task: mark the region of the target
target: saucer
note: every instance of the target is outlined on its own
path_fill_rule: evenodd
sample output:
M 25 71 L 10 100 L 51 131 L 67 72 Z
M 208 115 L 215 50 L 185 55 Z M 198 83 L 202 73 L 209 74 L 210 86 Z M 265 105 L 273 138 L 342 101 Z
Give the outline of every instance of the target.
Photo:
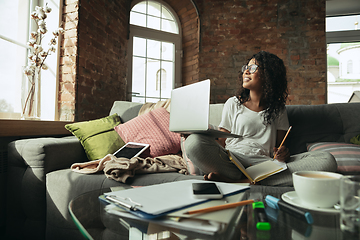
M 338 209 L 333 208 L 335 207 L 329 208 L 313 207 L 305 205 L 302 202 L 297 195 L 295 191 L 291 191 L 289 192 L 283 193 L 281 197 L 283 201 L 292 205 L 306 209 L 311 210 L 322 212 L 331 213 L 338 213 L 341 211 Z

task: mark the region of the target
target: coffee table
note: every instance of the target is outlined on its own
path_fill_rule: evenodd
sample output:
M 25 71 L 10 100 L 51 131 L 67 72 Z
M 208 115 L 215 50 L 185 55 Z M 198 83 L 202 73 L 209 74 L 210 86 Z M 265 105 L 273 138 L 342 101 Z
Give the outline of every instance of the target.
M 188 231 L 175 228 L 171 228 L 147 221 L 134 220 L 116 216 L 105 211 L 105 205 L 98 200 L 99 195 L 111 190 L 107 188 L 86 193 L 74 198 L 69 205 L 69 210 L 74 222 L 86 239 L 129 239 L 133 240 L 144 239 L 222 239 L 226 240 L 237 239 L 318 239 L 335 240 L 359 239 L 359 237 L 346 236 L 340 231 L 339 213 L 322 212 L 309 210 L 314 218 L 314 224 L 310 225 L 286 213 L 266 207 L 266 211 L 271 225 L 271 230 L 267 231 L 257 230 L 253 219 L 253 211 L 251 205 L 243 207 L 234 208 L 234 216 L 224 231 L 211 235 L 202 234 L 195 231 Z M 244 199 L 263 199 L 269 194 L 275 197 L 280 198 L 283 193 L 294 190 L 290 187 L 273 187 L 253 185 L 244 195 Z
M 204 234 L 196 231 L 192 231 L 181 229 L 174 227 L 166 227 L 153 222 L 154 221 L 136 220 L 123 217 L 119 217 L 115 215 L 107 213 L 105 209 L 106 205 L 97 198 L 104 193 L 112 191 L 108 188 L 99 190 L 91 191 L 83 194 L 73 199 L 69 204 L 69 210 L 70 214 L 73 219 L 75 224 L 86 239 L 129 239 L 133 240 L 146 239 L 171 239 L 195 239 L 225 239 L 223 240 L 239 239 L 240 233 L 240 229 L 236 227 L 239 221 L 242 209 L 241 207 L 234 209 L 234 215 L 227 227 L 222 229 L 222 231 L 213 235 Z

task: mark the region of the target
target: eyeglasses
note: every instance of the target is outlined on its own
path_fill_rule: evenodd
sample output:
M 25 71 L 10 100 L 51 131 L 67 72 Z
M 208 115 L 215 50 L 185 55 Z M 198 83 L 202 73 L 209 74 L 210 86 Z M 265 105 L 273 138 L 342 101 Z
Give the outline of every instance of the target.
M 251 74 L 255 72 L 256 72 L 256 71 L 258 67 L 258 65 L 252 64 L 250 66 L 248 65 L 243 65 L 242 68 L 242 72 L 243 74 L 246 70 L 250 70 L 249 71 Z

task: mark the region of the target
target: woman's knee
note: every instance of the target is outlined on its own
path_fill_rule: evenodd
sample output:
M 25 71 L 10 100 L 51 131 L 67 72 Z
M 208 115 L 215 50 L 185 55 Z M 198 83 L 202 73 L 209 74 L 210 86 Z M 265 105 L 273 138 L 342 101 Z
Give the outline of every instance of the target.
M 316 162 L 319 166 L 321 171 L 328 171 L 335 172 L 337 169 L 337 163 L 334 157 L 331 153 L 327 152 L 315 151 L 317 152 L 311 152 L 309 153 L 314 162 Z
M 324 171 L 335 172 L 337 169 L 337 163 L 333 155 L 327 152 L 313 151 L 315 152 L 308 152 L 292 156 L 291 158 L 291 162 L 287 163 L 291 170 L 293 167 L 293 171 L 305 170 Z
M 203 144 L 209 141 L 205 135 L 201 134 L 191 134 L 186 138 L 184 148 L 185 146 L 186 152 L 188 155 L 192 155 L 195 153 L 199 153 L 200 150 L 201 152 L 205 145 Z
M 336 172 L 338 166 L 335 158 L 331 153 L 325 152 L 321 152 L 323 153 L 322 158 L 325 163 L 324 165 L 325 167 L 324 171 Z

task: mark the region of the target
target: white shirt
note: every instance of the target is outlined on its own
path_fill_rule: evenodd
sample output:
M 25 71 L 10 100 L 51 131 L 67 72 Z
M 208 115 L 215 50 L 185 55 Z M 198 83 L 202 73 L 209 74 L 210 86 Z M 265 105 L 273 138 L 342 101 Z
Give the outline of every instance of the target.
M 261 161 L 268 160 L 268 158 L 272 156 L 274 148 L 276 144 L 277 130 L 288 130 L 289 124 L 286 109 L 280 113 L 280 116 L 273 122 L 269 125 L 264 124 L 264 119 L 263 115 L 264 111 L 256 112 L 249 109 L 245 106 L 239 104 L 239 101 L 235 96 L 228 99 L 224 105 L 221 122 L 219 126 L 235 134 L 243 136 L 243 138 L 227 138 L 225 142 L 225 148 L 234 153 L 245 155 L 249 162 L 251 165 L 251 157 L 254 161 L 256 159 Z

